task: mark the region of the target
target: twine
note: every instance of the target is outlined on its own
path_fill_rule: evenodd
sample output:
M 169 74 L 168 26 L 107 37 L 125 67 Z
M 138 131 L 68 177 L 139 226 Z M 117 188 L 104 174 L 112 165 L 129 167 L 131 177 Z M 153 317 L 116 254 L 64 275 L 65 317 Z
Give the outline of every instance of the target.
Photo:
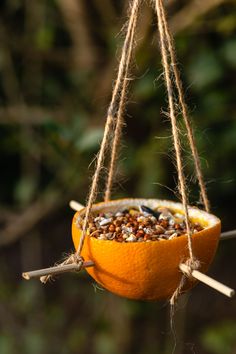
M 109 137 L 112 130 L 113 121 L 114 117 L 112 115 L 108 114 L 105 126 L 104 133 L 100 149 L 98 155 L 97 159 L 97 163 L 94 175 L 92 181 L 92 183 L 87 204 L 85 211 L 85 216 L 83 224 L 82 235 L 80 239 L 79 245 L 76 252 L 76 255 L 80 255 L 81 252 L 83 247 L 84 241 L 86 236 L 86 232 L 89 218 L 92 207 L 93 204 L 96 198 L 99 179 L 100 174 L 103 167 L 103 164 L 105 156 L 105 152 L 109 141 Z
M 183 89 L 178 68 L 177 65 L 176 54 L 175 54 L 173 38 L 169 29 L 169 27 L 166 19 L 165 10 L 163 6 L 162 2 L 159 3 L 163 23 L 168 49 L 170 54 L 171 64 L 170 64 L 174 74 L 176 88 L 177 88 L 179 102 L 184 120 L 187 132 L 189 142 L 194 162 L 195 169 L 200 189 L 201 196 L 205 209 L 208 213 L 210 210 L 210 205 L 202 172 L 200 159 L 199 156 L 195 140 L 188 113 L 188 109 L 184 97 Z
M 161 12 L 162 0 L 156 0 L 156 9 L 158 21 L 158 27 L 160 38 L 160 46 L 163 66 L 164 70 L 164 74 L 168 97 L 169 107 L 169 111 L 171 123 L 173 140 L 175 151 L 177 167 L 178 177 L 178 186 L 182 199 L 182 203 L 184 208 L 185 218 L 188 240 L 188 246 L 190 258 L 193 262 L 194 259 L 192 247 L 192 241 L 191 234 L 189 217 L 188 208 L 188 200 L 186 188 L 186 183 L 184 174 L 183 167 L 181 152 L 181 146 L 178 129 L 177 122 L 173 92 L 173 87 L 171 79 L 171 68 L 170 64 L 168 60 L 168 54 L 167 47 L 165 42 L 166 38 L 165 33 L 165 28 L 163 18 L 165 15 L 162 10 Z
M 111 101 L 108 109 L 108 113 L 115 116 L 119 108 L 119 96 L 124 86 L 124 83 L 126 79 L 127 73 L 129 67 L 131 54 L 134 46 L 134 33 L 136 28 L 138 16 L 139 7 L 140 7 L 141 0 L 134 0 L 130 4 L 126 34 L 123 46 L 120 60 L 119 64 L 117 78 L 113 90 Z
M 200 265 L 200 263 L 198 260 L 194 259 L 195 260 L 188 259 L 185 263 L 188 267 L 188 271 L 184 274 L 181 277 L 180 282 L 177 288 L 174 292 L 170 300 L 170 303 L 171 307 L 174 307 L 178 299 L 181 294 L 184 287 L 188 279 L 193 280 L 195 279 L 192 276 L 192 271 L 198 269 Z
M 113 98 L 110 104 L 109 111 L 114 111 L 115 99 L 119 92 L 118 87 L 122 86 L 118 108 L 116 123 L 114 134 L 114 139 L 112 143 L 111 150 L 111 158 L 108 170 L 109 171 L 107 181 L 104 199 L 105 202 L 109 201 L 111 196 L 111 190 L 115 173 L 118 150 L 120 139 L 122 133 L 124 106 L 125 108 L 126 96 L 127 88 L 129 79 L 128 78 L 128 74 L 130 66 L 132 54 L 134 47 L 134 37 L 135 31 L 137 24 L 138 15 L 139 1 L 135 1 L 131 10 L 131 15 L 130 20 L 128 26 L 127 35 L 125 39 L 123 50 L 119 67 L 118 76 L 115 87 L 114 91 Z
M 171 123 L 173 140 L 177 165 L 178 181 L 178 186 L 181 196 L 184 210 L 188 244 L 189 258 L 186 262 L 190 268 L 191 271 L 199 266 L 199 262 L 194 257 L 192 241 L 192 232 L 191 234 L 188 206 L 188 199 L 185 176 L 181 153 L 181 144 L 179 136 L 174 99 L 174 85 L 171 79 L 172 68 L 174 72 L 174 80 L 178 95 L 188 135 L 189 143 L 194 157 L 195 167 L 197 171 L 197 175 L 202 195 L 204 198 L 205 207 L 208 211 L 209 206 L 208 199 L 205 198 L 206 194 L 205 188 L 202 177 L 199 159 L 195 143 L 189 121 L 185 102 L 180 78 L 175 59 L 173 44 L 168 27 L 166 16 L 162 0 L 155 0 L 159 34 L 160 38 L 160 46 L 166 86 L 168 96 L 169 112 Z M 187 277 L 191 274 L 183 274 L 177 288 L 174 292 L 170 300 L 172 307 L 181 293 L 185 284 Z
M 96 198 L 99 178 L 103 165 L 105 154 L 106 148 L 109 141 L 109 137 L 113 122 L 115 118 L 117 110 L 117 102 L 119 95 L 120 90 L 121 92 L 121 97 L 120 104 L 118 108 L 119 112 L 118 116 L 119 120 L 117 127 L 115 131 L 116 135 L 116 140 L 119 140 L 122 119 L 121 118 L 124 105 L 125 98 L 126 84 L 126 76 L 128 71 L 133 45 L 134 29 L 135 31 L 138 16 L 138 12 L 140 0 L 134 0 L 132 4 L 130 13 L 126 36 L 122 50 L 122 53 L 119 65 L 118 74 L 113 91 L 110 105 L 108 109 L 108 114 L 103 138 L 100 150 L 98 154 L 97 166 L 93 177 L 91 189 L 89 195 L 83 226 L 82 234 L 78 248 L 75 255 L 79 255 L 81 253 L 86 235 L 87 226 L 90 213 L 94 202 Z M 112 156 L 112 163 L 114 159 L 115 160 L 117 148 L 116 141 L 113 145 Z M 113 177 L 114 167 L 114 162 L 113 165 L 110 165 L 110 173 Z M 109 188 L 108 193 L 109 195 Z

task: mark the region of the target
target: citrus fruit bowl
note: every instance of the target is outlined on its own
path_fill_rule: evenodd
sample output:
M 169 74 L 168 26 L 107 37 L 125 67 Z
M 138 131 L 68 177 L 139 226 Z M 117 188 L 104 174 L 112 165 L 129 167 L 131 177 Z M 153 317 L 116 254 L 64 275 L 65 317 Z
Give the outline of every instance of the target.
M 86 269 L 95 281 L 106 289 L 120 296 L 132 299 L 143 300 L 164 300 L 170 298 L 178 286 L 182 276 L 178 265 L 189 258 L 187 234 L 172 239 L 161 242 L 145 242 L 121 243 L 110 240 L 102 240 L 92 237 L 86 236 L 81 254 L 85 261 L 90 260 L 94 262 L 94 266 Z M 201 210 L 195 207 L 189 207 L 189 216 L 191 221 L 199 223 L 204 229 L 192 235 L 193 252 L 195 256 L 200 262 L 200 266 L 199 270 L 204 273 L 207 271 L 214 257 L 217 247 L 221 230 L 221 222 L 217 217 Z M 112 212 L 117 212 L 125 208 L 136 207 L 143 205 L 153 209 L 160 207 L 165 207 L 183 214 L 183 208 L 182 204 L 166 200 L 150 199 L 121 199 L 95 204 L 92 209 L 93 214 Z M 82 232 L 78 227 L 76 222 L 79 216 L 83 217 L 85 209 L 81 209 L 74 216 L 72 223 L 72 236 L 75 248 L 77 250 Z M 191 288 L 196 282 L 195 280 L 188 280 L 184 288 L 185 291 Z

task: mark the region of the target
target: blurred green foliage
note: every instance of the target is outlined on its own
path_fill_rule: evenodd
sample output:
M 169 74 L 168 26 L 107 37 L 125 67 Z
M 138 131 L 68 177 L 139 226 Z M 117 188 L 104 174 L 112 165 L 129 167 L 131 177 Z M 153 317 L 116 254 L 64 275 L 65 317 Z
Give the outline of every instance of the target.
M 85 203 L 94 167 L 94 160 L 101 141 L 106 112 L 116 71 L 123 35 L 117 36 L 125 18 L 126 1 L 104 0 L 53 1 L 7 0 L 0 3 L 0 104 L 1 204 L 0 223 L 3 230 L 0 235 L 1 256 L 0 269 L 0 354 L 31 353 L 57 354 L 70 353 L 119 354 L 127 353 L 144 354 L 169 354 L 174 348 L 173 334 L 170 329 L 167 304 L 134 302 L 119 298 L 97 288 L 85 274 L 64 276 L 44 287 L 36 282 L 23 282 L 19 276 L 23 270 L 48 266 L 60 258 L 63 250 L 71 251 L 70 226 L 72 215 L 67 206 L 70 197 Z M 193 17 L 190 25 L 176 33 L 176 45 L 186 97 L 192 118 L 213 211 L 222 218 L 224 229 L 235 228 L 236 111 L 235 107 L 236 29 L 236 6 L 234 1 L 221 1 L 202 16 L 188 15 Z M 167 107 L 154 16 L 144 5 L 132 75 L 131 92 L 129 97 L 116 183 L 114 187 L 114 197 L 154 197 L 175 199 L 177 195 L 172 142 L 170 124 L 165 114 Z M 180 310 L 176 315 L 176 353 L 231 354 L 235 353 L 235 302 L 229 302 L 206 288 L 199 286 L 182 310 L 186 315 L 178 322 Z M 233 240 L 219 249 L 212 272 L 216 277 L 236 287 L 234 276 L 235 263 Z M 184 159 L 192 203 L 199 205 L 199 195 L 193 171 L 192 159 L 184 141 Z M 194 6 L 194 1 L 172 1 L 168 7 L 170 24 L 188 6 Z M 97 198 L 101 200 L 106 174 L 105 170 Z M 31 210 L 33 215 L 21 224 L 22 215 Z M 18 226 L 12 231 L 7 227 L 15 222 Z
M 211 326 L 206 329 L 202 335 L 202 342 L 205 348 L 209 350 L 211 352 L 209 353 L 220 354 L 230 354 L 234 352 L 236 347 L 236 323 L 232 321 L 228 322 L 225 321 L 225 322 L 214 325 Z

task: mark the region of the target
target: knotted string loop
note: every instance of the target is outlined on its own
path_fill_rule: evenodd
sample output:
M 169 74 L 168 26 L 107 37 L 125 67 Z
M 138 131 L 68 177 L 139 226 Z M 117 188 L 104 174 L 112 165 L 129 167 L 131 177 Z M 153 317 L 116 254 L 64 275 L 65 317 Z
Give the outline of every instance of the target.
M 182 291 L 185 285 L 187 280 L 194 280 L 192 273 L 193 270 L 198 270 L 200 266 L 200 264 L 199 260 L 195 259 L 196 258 L 190 259 L 190 258 L 184 263 L 187 267 L 184 273 L 182 274 L 180 282 L 178 286 L 174 292 L 170 300 L 170 305 L 173 306 L 174 306 Z

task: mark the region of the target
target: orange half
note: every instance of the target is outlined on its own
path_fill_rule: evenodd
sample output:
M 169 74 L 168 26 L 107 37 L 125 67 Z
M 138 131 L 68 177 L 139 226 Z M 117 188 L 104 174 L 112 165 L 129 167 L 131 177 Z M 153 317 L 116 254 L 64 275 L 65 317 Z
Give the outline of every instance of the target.
M 161 300 L 170 298 L 178 286 L 181 279 L 182 274 L 179 269 L 179 263 L 186 261 L 189 257 L 187 237 L 188 236 L 184 235 L 171 240 L 147 242 L 121 243 L 115 241 L 105 240 L 99 240 L 93 237 L 86 236 L 81 256 L 82 255 L 85 261 L 90 260 L 94 262 L 95 266 L 86 269 L 95 281 L 108 290 L 116 294 L 130 299 L 149 300 Z M 199 222 L 205 229 L 192 235 L 193 249 L 194 254 L 201 264 L 199 270 L 205 273 L 213 260 L 217 247 L 221 230 L 221 222 L 217 217 L 194 207 L 189 207 L 189 213 L 190 219 L 194 222 Z M 183 214 L 183 208 L 182 204 L 164 200 L 152 199 L 122 199 L 112 201 L 99 203 L 94 205 L 92 210 L 94 213 L 107 212 L 116 212 L 127 208 L 145 205 L 153 209 L 160 207 L 166 207 Z M 83 216 L 85 209 L 83 209 L 74 215 L 72 226 L 72 235 L 75 248 L 77 250 L 82 231 L 77 227 L 76 222 L 78 216 Z M 186 285 L 185 290 L 189 289 L 194 285 L 195 281 L 189 281 Z

